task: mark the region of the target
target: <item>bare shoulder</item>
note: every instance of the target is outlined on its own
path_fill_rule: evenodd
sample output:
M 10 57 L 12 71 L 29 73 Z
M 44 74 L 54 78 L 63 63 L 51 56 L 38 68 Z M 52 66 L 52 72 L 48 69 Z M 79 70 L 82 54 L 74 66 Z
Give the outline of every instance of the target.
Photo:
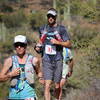
M 33 62 L 38 62 L 39 61 L 39 57 L 33 57 Z
M 5 59 L 3 67 L 1 71 L 1 75 L 3 75 L 7 73 L 9 69 L 12 65 L 12 58 L 10 57 L 6 59 Z
M 6 58 L 4 62 L 4 66 L 7 66 L 11 67 L 12 63 L 12 59 L 13 58 L 9 57 L 7 58 Z
M 32 63 L 34 64 L 32 65 L 36 65 L 40 63 L 40 58 L 38 57 L 33 57 Z

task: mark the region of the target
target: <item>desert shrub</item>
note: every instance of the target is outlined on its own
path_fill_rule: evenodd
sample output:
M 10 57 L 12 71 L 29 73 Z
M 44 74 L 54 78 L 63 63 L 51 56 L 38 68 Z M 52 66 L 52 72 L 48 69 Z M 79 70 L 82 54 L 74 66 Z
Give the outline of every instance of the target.
M 98 9 L 97 11 L 96 6 L 94 6 L 86 2 L 84 2 L 81 6 L 81 8 L 80 15 L 84 16 L 84 17 L 89 19 L 91 21 L 95 21 L 97 19 L 98 13 Z
M 85 28 L 78 26 L 72 30 L 74 34 L 72 38 L 73 43 L 75 48 L 84 48 L 88 47 L 88 46 L 91 41 L 98 33 L 98 31 L 93 29 L 91 29 L 84 27 Z
M 99 1 L 95 0 L 94 1 L 93 3 L 93 0 L 88 0 L 84 1 L 84 0 L 83 1 L 79 0 L 74 0 L 72 1 L 71 2 L 71 8 L 70 6 L 71 10 L 71 14 L 73 15 L 77 15 L 82 16 L 87 19 L 88 19 L 88 21 L 92 22 L 96 22 L 100 20 L 100 12 L 98 8 L 99 8 L 98 4 L 99 6 Z
M 2 22 L 2 20 L 3 14 L 0 14 L 0 22 Z
M 44 15 L 46 15 L 44 13 L 40 12 L 36 12 L 32 14 L 31 14 L 29 18 L 30 24 L 32 29 L 36 30 L 37 29 L 42 25 L 46 23 L 46 20 Z
M 0 52 L 3 53 L 12 53 L 13 49 L 12 43 L 13 44 L 11 37 L 9 37 L 9 40 L 7 37 L 6 41 L 2 42 L 0 42 Z
M 0 100 L 5 100 L 6 96 L 7 97 L 9 90 L 8 91 L 9 86 L 9 82 L 7 81 L 8 82 L 0 83 L 0 88 L 1 86 L 0 91 Z M 3 90 L 2 88 L 3 86 Z
M 21 27 L 23 22 L 24 24 L 27 20 L 26 17 L 22 11 L 17 11 L 19 12 L 9 15 L 4 15 L 2 18 L 3 22 L 4 22 L 6 27 L 8 28 L 15 27 Z
M 23 26 L 19 28 L 15 28 L 9 29 L 9 35 L 10 33 L 13 37 L 12 38 L 17 35 L 25 35 L 27 37 L 28 43 L 30 46 L 32 43 L 36 43 L 36 42 L 38 39 L 38 33 L 33 31 L 28 24 L 24 24 Z
M 3 4 L 1 7 L 1 12 L 5 12 L 3 13 L 8 12 L 13 12 L 14 11 L 12 7 L 9 5 Z

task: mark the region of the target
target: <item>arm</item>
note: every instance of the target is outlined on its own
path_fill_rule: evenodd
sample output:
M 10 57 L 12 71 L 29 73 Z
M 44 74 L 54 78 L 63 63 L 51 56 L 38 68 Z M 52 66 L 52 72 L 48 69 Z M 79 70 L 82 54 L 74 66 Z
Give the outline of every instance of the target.
M 65 47 L 70 48 L 71 47 L 71 43 L 70 38 L 67 31 L 64 26 L 60 26 L 62 27 L 59 27 L 59 34 L 61 39 L 60 40 L 58 39 L 51 39 L 51 43 Z
M 42 75 L 40 65 L 40 59 L 36 57 L 34 57 L 33 60 L 33 64 L 35 67 L 35 71 L 38 77 L 42 77 Z
M 55 40 L 57 39 L 53 39 L 52 38 L 51 43 L 58 45 L 60 45 L 64 47 L 70 48 L 71 47 L 71 43 L 70 40 L 64 41 L 66 42 Z
M 42 49 L 43 45 L 43 41 L 44 41 L 46 37 L 43 35 L 42 37 L 41 29 L 39 29 L 39 40 L 37 44 L 35 45 L 34 49 L 37 53 L 41 53 L 43 48 Z M 45 38 L 44 39 L 44 37 L 45 37 Z M 42 38 L 42 39 L 41 40 L 41 38 Z
M 73 68 L 74 62 L 72 58 L 69 62 L 70 72 L 73 72 Z
M 33 64 L 35 67 L 35 71 L 39 79 L 39 82 L 43 84 L 44 84 L 44 81 L 42 72 L 40 66 L 40 59 L 36 57 L 34 57 L 33 60 Z
M 10 73 L 6 74 L 8 75 L 2 75 L 0 72 L 0 82 L 2 82 L 8 80 L 10 77 Z
M 73 67 L 74 63 L 73 56 L 71 50 L 72 49 L 68 49 L 69 61 L 70 72 L 73 72 Z
M 0 81 L 5 81 L 13 77 L 14 76 L 20 75 L 19 74 L 19 70 L 21 69 L 17 68 L 10 72 L 8 72 L 10 68 L 12 65 L 12 61 L 11 57 L 9 58 L 4 61 L 4 65 L 1 72 L 0 73 Z
M 69 65 L 69 69 L 68 76 L 69 77 L 72 75 L 73 71 L 73 67 L 74 63 L 73 59 L 71 59 L 68 64 Z

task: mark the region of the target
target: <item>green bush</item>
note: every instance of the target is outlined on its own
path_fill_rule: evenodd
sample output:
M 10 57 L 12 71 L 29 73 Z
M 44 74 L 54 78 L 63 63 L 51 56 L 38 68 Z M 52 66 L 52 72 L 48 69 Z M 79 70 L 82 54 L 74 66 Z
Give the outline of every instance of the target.
M 93 0 L 84 1 L 78 0 L 73 0 L 71 4 L 71 12 L 72 14 L 82 16 L 87 19 L 91 22 L 100 20 L 100 12 L 97 6 L 99 4 L 96 3 L 97 1 L 94 3 Z M 81 6 L 80 7 L 80 5 L 81 5 Z
M 79 26 L 77 26 L 77 27 L 72 30 L 72 31 L 74 34 L 72 38 L 73 43 L 74 45 L 73 44 L 74 48 L 84 48 L 88 47 L 88 46 L 91 41 L 98 33 L 98 31 L 97 30 L 91 29 L 85 27 L 83 28 Z
M 12 7 L 9 5 L 3 4 L 1 8 L 1 12 L 5 12 L 3 13 L 9 12 L 13 12 L 14 11 Z
M 29 18 L 30 24 L 32 29 L 36 30 L 37 29 L 42 25 L 46 23 L 46 18 L 44 13 L 40 12 L 36 12 L 32 14 L 31 14 Z
M 23 23 L 25 23 L 27 20 L 26 16 L 24 15 L 23 11 L 18 11 L 18 12 L 11 15 L 6 15 L 2 16 L 2 19 L 5 24 L 6 27 L 8 28 L 17 27 L 21 27 Z
M 3 19 L 1 18 L 3 18 L 3 14 L 0 14 L 0 21 L 1 23 Z
M 13 50 L 12 41 L 8 40 L 10 41 L 0 42 L 0 52 L 3 53 L 12 53 Z

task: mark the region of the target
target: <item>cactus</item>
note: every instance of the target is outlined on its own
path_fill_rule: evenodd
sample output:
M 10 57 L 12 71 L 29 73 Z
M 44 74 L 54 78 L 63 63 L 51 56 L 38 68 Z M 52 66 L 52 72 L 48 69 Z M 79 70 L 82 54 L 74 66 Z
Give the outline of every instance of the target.
M 0 41 L 5 42 L 6 38 L 5 40 L 6 37 L 6 34 L 7 30 L 3 22 L 2 24 L 1 22 L 0 27 Z
M 53 8 L 57 9 L 56 8 L 56 0 L 53 0 Z

